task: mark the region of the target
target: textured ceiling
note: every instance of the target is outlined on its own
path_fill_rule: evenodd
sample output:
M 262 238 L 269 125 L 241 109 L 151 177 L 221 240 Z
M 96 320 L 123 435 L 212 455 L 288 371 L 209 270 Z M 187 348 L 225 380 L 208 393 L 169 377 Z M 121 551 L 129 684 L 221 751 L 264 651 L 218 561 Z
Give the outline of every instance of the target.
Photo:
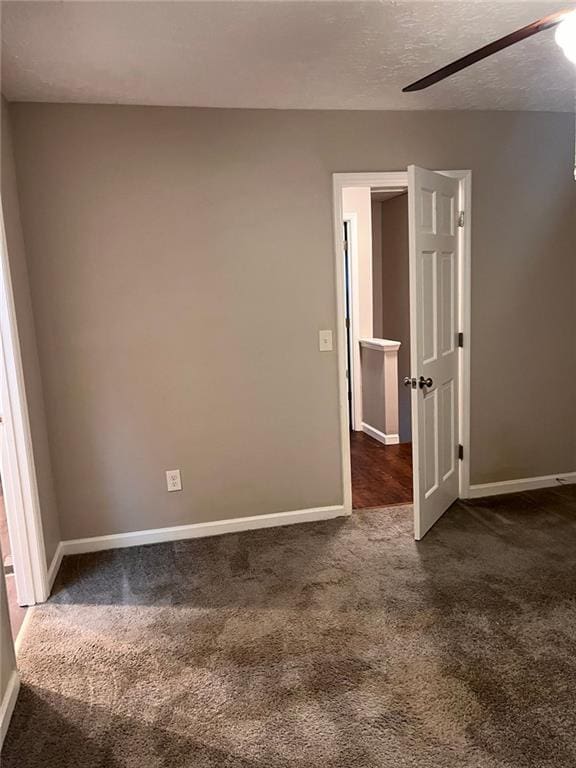
M 270 108 L 363 109 L 516 109 L 573 111 L 576 67 L 565 59 L 550 30 L 519 44 L 426 91 L 402 95 L 401 87 L 467 52 L 545 14 L 565 8 L 576 8 L 576 2 L 487 1 L 427 2 L 407 0 L 360 2 L 297 1 L 165 2 L 51 2 L 6 2 L 2 3 L 3 91 L 10 100 Z

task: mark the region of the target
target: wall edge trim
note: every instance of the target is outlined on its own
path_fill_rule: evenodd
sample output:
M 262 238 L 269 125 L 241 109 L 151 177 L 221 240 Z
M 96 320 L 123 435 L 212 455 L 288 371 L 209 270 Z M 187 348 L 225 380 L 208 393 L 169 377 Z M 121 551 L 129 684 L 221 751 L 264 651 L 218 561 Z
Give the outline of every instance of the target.
M 469 494 L 467 498 L 478 498 L 489 496 L 553 487 L 576 483 L 576 471 L 574 472 L 564 473 L 496 482 L 492 483 L 478 484 L 471 484 L 469 487 Z
M 52 589 L 61 564 L 64 553 L 63 541 L 60 541 L 57 547 L 48 570 L 48 580 L 49 594 Z
M 303 523 L 327 520 L 343 516 L 349 516 L 352 511 L 346 509 L 344 505 L 336 505 L 267 514 L 209 522 L 195 523 L 184 525 L 84 538 L 67 540 L 62 541 L 60 545 L 62 556 L 90 552 L 198 538 Z
M 23 641 L 28 631 L 28 627 L 30 623 L 35 606 L 35 605 L 27 607 L 26 614 L 24 618 L 14 642 L 14 648 L 17 659 Z
M 17 670 L 13 670 L 11 675 L 0 706 L 0 748 L 2 747 L 16 703 L 20 687 L 20 678 Z

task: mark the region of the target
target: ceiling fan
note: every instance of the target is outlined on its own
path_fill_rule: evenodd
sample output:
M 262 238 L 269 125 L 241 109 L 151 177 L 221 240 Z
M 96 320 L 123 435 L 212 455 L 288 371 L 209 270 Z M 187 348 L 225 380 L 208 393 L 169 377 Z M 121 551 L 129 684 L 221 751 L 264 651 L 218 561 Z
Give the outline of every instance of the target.
M 462 57 L 403 88 L 403 92 L 411 92 L 425 89 L 482 60 L 504 49 L 538 33 L 556 27 L 555 40 L 563 50 L 568 59 L 576 64 L 576 10 L 565 10 L 544 17 L 527 25 Z

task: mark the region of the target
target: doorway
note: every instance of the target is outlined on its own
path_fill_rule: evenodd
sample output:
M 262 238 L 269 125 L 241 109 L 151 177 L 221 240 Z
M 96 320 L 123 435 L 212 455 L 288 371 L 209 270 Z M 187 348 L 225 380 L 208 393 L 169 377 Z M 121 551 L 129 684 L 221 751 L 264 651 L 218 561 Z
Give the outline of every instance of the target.
M 412 504 L 415 538 L 420 539 L 457 497 L 466 497 L 468 486 L 470 318 L 470 232 L 471 172 L 433 172 L 411 166 L 405 173 L 334 174 L 335 233 L 344 233 L 344 259 L 340 237 L 335 243 L 337 248 L 342 452 L 345 504 L 348 511 L 402 504 Z
M 409 392 L 401 392 L 400 380 L 409 373 L 408 210 L 406 188 L 384 189 L 366 187 L 343 189 L 345 286 L 345 313 L 352 491 L 352 509 L 371 509 L 394 505 L 410 504 L 412 500 L 412 464 Z M 356 307 L 352 310 L 352 274 L 355 281 Z M 353 361 L 355 348 L 358 352 Z

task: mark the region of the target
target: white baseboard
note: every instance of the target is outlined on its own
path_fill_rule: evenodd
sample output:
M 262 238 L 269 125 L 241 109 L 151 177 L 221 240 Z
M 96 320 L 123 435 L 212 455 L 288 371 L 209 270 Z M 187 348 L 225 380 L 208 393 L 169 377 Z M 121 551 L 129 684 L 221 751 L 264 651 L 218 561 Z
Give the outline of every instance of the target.
M 2 746 L 7 732 L 17 699 L 20 686 L 20 679 L 17 671 L 13 670 L 7 685 L 0 707 L 0 750 Z
M 75 554 L 180 540 L 213 536 L 237 532 L 309 522 L 326 520 L 351 514 L 342 505 L 338 505 L 246 517 L 220 521 L 199 523 L 177 526 L 63 541 L 60 546 L 62 555 Z
M 17 658 L 20 650 L 20 647 L 27 632 L 29 622 L 30 622 L 35 606 L 29 606 L 26 610 L 26 614 L 20 627 L 16 638 L 14 642 L 14 648 Z
M 469 491 L 467 498 L 477 498 L 490 496 L 545 488 L 568 484 L 576 483 L 576 472 L 562 474 L 520 479 L 483 484 L 471 485 Z
M 59 542 L 48 571 L 48 586 L 49 592 L 51 592 L 55 579 L 61 564 L 64 552 L 63 543 Z
M 362 425 L 362 431 L 364 432 L 373 438 L 386 445 L 399 444 L 400 440 L 398 434 L 386 434 L 379 430 L 363 422 Z

